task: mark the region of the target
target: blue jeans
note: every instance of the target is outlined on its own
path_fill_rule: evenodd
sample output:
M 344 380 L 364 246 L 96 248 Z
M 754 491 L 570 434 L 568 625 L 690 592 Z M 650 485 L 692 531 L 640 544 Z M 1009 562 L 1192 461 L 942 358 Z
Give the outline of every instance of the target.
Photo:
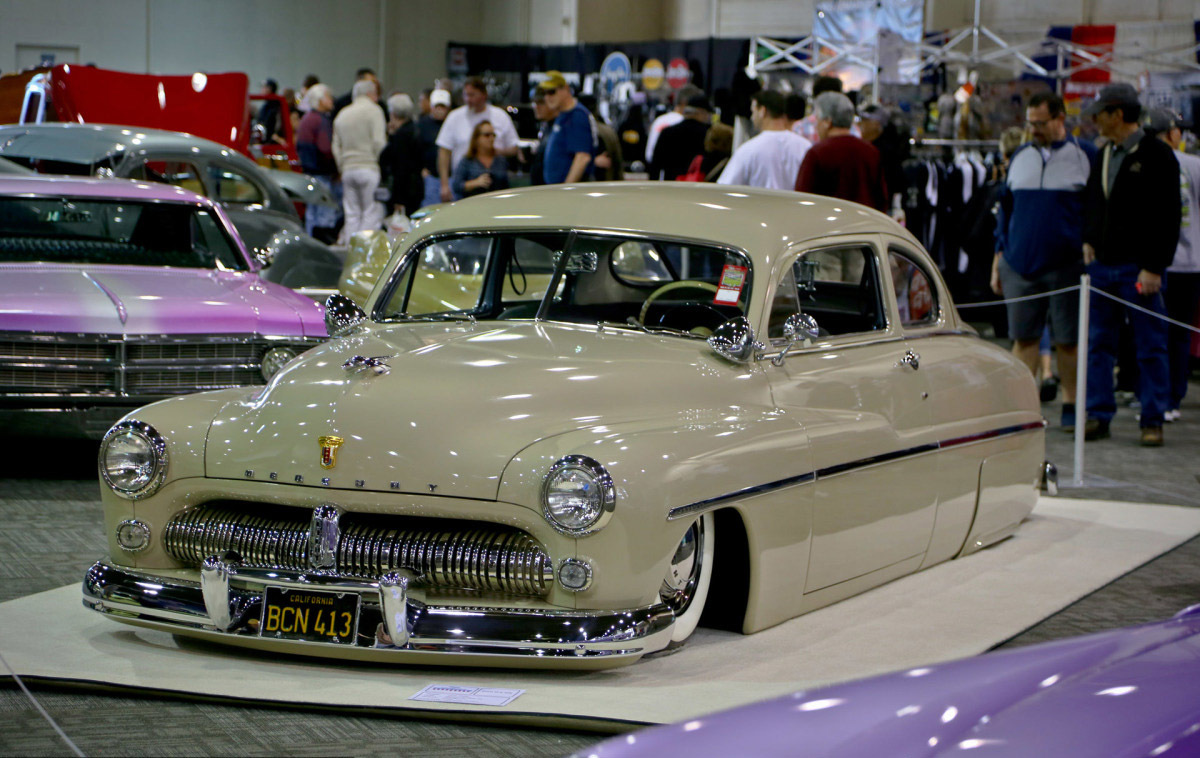
M 1141 424 L 1142 428 L 1162 426 L 1164 412 L 1169 408 L 1169 384 L 1167 342 L 1167 322 L 1132 308 L 1093 292 L 1090 301 L 1089 346 L 1087 364 L 1087 416 L 1108 423 L 1116 413 L 1113 379 L 1113 372 L 1117 357 L 1120 328 L 1127 315 L 1134 332 L 1140 374 L 1136 393 L 1141 406 Z M 1162 293 L 1144 297 L 1135 290 L 1139 269 L 1135 264 L 1110 265 L 1094 262 L 1087 267 L 1093 287 L 1165 317 L 1166 312 Z
M 440 194 L 441 188 L 439 176 L 434 175 L 423 177 L 424 191 L 424 195 L 422 203 L 422 207 L 442 203 Z

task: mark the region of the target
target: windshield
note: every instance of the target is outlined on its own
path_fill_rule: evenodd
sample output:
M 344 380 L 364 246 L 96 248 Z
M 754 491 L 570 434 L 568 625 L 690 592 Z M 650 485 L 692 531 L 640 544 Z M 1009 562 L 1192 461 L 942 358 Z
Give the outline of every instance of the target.
M 45 197 L 0 197 L 0 262 L 39 262 L 163 266 L 228 270 L 247 270 L 247 264 L 217 217 L 206 208 L 187 204 L 87 198 Z
M 564 232 L 476 233 L 418 243 L 388 285 L 375 317 L 390 321 L 470 318 L 505 320 L 543 318 L 549 320 L 676 333 L 704 337 L 725 321 L 745 313 L 750 290 L 750 261 L 741 253 L 712 247 L 668 241 Z

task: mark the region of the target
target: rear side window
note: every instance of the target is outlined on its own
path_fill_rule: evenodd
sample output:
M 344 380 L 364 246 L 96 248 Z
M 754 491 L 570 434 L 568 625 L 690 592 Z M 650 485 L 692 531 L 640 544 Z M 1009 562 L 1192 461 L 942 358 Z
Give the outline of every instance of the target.
M 176 186 L 203 196 L 207 194 L 201 180 L 199 170 L 191 163 L 175 161 L 147 160 L 131 172 L 130 178 Z
M 240 172 L 226 166 L 210 165 L 208 169 L 210 182 L 217 200 L 223 203 L 250 205 L 251 204 L 263 204 L 265 200 L 263 193 L 252 180 Z
M 898 306 L 900 325 L 909 328 L 933 325 L 939 321 L 939 307 L 936 290 L 930 277 L 924 267 L 916 262 L 913 257 L 898 249 L 891 248 L 888 257 L 893 286 Z

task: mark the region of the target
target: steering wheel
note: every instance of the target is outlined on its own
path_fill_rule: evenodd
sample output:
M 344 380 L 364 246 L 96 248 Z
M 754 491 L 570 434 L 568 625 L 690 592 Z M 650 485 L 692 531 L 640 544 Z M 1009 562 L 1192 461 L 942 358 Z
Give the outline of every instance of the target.
M 719 290 L 718 286 L 712 283 L 695 280 L 682 280 L 663 285 L 650 294 L 644 302 L 638 317 L 638 324 L 644 326 L 647 314 L 654 301 L 664 294 L 679 289 L 694 289 L 716 294 Z M 704 303 L 690 303 L 686 305 L 698 306 L 715 315 L 723 323 L 727 317 L 709 303 Z M 707 327 L 699 326 L 695 328 L 711 333 Z M 662 319 L 658 322 L 662 324 Z

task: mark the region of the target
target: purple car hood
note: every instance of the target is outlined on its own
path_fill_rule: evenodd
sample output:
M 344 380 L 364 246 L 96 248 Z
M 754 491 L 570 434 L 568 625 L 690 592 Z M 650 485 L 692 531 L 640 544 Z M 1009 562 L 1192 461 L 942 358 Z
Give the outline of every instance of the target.
M 1200 754 L 1200 612 L 1185 612 L 1170 621 L 990 654 L 808 691 L 614 739 L 579 754 L 601 758 L 685 754 L 693 758 L 734 755 L 863 757 L 868 756 L 1103 756 L 1117 758 L 1149 756 L 1190 756 Z
M 289 289 L 261 280 L 257 273 L 175 268 L 32 263 L 0 265 L 0 285 L 4 291 L 0 304 L 0 331 L 57 332 L 104 334 L 202 334 L 253 333 L 276 336 L 325 336 L 322 306 Z

